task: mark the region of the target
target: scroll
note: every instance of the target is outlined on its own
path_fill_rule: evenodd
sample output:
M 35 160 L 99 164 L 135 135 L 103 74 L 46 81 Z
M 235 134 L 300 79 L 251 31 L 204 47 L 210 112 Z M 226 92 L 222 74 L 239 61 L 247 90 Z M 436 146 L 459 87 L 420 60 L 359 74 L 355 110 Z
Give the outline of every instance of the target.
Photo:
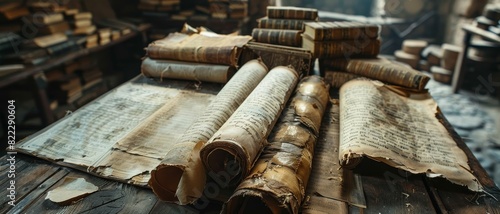
M 224 87 L 203 113 L 179 139 L 178 143 L 166 154 L 165 158 L 151 173 L 151 178 L 148 182 L 153 191 L 161 200 L 183 204 L 191 203 L 201 196 L 206 181 L 205 170 L 199 158 L 199 150 L 210 138 L 226 121 L 261 81 L 266 76 L 267 68 L 260 60 L 253 60 L 248 62 L 243 66 L 239 70 Z
M 199 63 L 188 62 L 169 60 L 161 60 L 157 59 L 145 58 L 142 63 L 141 67 L 141 71 L 144 76 L 162 79 L 166 78 L 175 79 L 188 80 L 192 80 L 204 82 L 225 83 L 233 76 L 235 72 L 235 68 L 230 66 L 224 65 L 205 64 Z
M 265 211 L 275 213 L 298 213 L 304 197 L 311 169 L 315 143 L 318 136 L 323 115 L 329 100 L 329 87 L 319 76 L 310 76 L 303 79 L 297 88 L 295 96 L 282 115 L 279 123 L 274 129 L 272 135 L 269 139 L 270 143 L 264 150 L 250 174 L 238 187 L 229 200 L 225 208 L 228 213 L 237 213 L 241 209 L 252 209 L 256 212 Z
M 298 80 L 298 75 L 293 69 L 282 66 L 273 68 L 256 88 L 228 120 L 203 147 L 200 152 L 201 159 L 204 164 L 206 169 L 210 172 L 219 174 L 224 172 L 228 172 L 227 176 L 230 180 L 229 185 L 237 183 L 248 174 L 256 159 L 266 144 L 266 140 L 291 94 Z

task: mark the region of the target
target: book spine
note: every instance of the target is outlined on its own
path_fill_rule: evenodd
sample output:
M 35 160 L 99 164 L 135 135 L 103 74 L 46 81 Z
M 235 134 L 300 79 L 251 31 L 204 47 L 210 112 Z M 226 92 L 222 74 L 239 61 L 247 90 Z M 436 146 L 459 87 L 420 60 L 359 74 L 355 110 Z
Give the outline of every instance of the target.
M 51 55 L 59 55 L 64 54 L 68 52 L 80 49 L 80 46 L 73 41 L 69 40 L 71 41 L 68 41 L 51 46 L 46 48 L 47 52 Z
M 354 57 L 373 57 L 377 56 L 380 50 L 380 40 L 341 40 L 343 41 L 325 42 L 314 42 L 314 53 L 316 57 L 321 58 L 343 57 L 347 59 Z
M 252 36 L 255 41 L 260 42 L 272 44 L 283 45 L 287 46 L 300 47 L 302 44 L 301 32 L 297 30 L 289 30 L 267 29 L 263 29 L 255 28 L 252 32 Z
M 316 35 L 315 40 L 365 40 L 376 39 L 378 36 L 378 30 L 373 28 L 367 27 L 363 28 L 363 27 L 359 28 L 324 28 L 316 29 L 315 31 Z
M 294 19 L 313 20 L 317 20 L 318 18 L 318 13 L 317 11 L 309 10 L 296 10 L 292 9 L 272 8 L 268 8 L 267 11 L 267 15 L 269 18 L 284 19 Z
M 305 20 L 285 19 L 262 19 L 258 21 L 258 28 L 280 29 L 300 30 L 304 30 L 304 22 L 310 20 Z

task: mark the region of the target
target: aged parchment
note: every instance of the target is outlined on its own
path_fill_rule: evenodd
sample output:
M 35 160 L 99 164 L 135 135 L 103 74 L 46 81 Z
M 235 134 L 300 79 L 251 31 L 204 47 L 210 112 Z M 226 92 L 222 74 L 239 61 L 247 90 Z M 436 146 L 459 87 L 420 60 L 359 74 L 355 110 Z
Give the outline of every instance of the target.
M 146 186 L 150 176 L 150 171 L 158 165 L 177 140 L 198 117 L 220 90 L 220 85 L 202 85 L 202 89 L 198 90 L 192 86 L 192 82 L 171 81 L 158 83 L 143 76 L 139 77 L 109 92 L 88 105 L 76 111 L 43 130 L 38 134 L 22 141 L 17 144 L 17 151 L 29 154 L 88 172 L 103 177 L 141 186 Z
M 399 96 L 381 83 L 376 81 L 360 80 L 354 80 L 345 84 L 340 91 L 340 149 L 339 158 L 344 165 L 348 165 L 358 158 L 364 156 L 413 173 L 425 173 L 430 177 L 442 176 L 454 183 L 466 186 L 473 191 L 482 191 L 482 187 L 473 175 L 469 166 L 467 157 L 436 117 L 437 105 L 428 93 L 413 94 L 409 97 Z
M 256 88 L 233 114 L 202 148 L 200 152 L 200 157 L 206 168 L 210 172 L 220 173 L 226 171 L 228 166 L 235 164 L 238 166 L 239 173 L 229 173 L 231 181 L 235 184 L 239 183 L 250 171 L 261 151 L 267 143 L 266 140 L 296 85 L 298 80 L 298 75 L 293 69 L 282 66 L 278 66 L 271 70 Z
M 269 139 L 269 143 L 264 149 L 250 173 L 239 185 L 225 206 L 227 213 L 236 213 L 241 209 L 268 210 L 274 213 L 298 213 L 304 197 L 311 170 L 315 144 L 318 136 L 323 114 L 326 109 L 329 99 L 329 87 L 320 76 L 308 76 L 301 81 L 292 100 L 282 114 Z
M 206 182 L 205 171 L 199 157 L 199 150 L 226 121 L 254 89 L 266 75 L 268 70 L 266 66 L 259 60 L 253 60 L 246 63 L 223 88 L 211 104 L 205 109 L 198 110 L 203 112 L 191 126 L 187 128 L 185 132 L 178 132 L 181 134 L 180 138 L 176 140 L 175 145 L 171 145 L 171 150 L 161 150 L 169 152 L 164 153 L 165 157 L 152 173 L 152 177 L 149 183 L 156 195 L 161 199 L 167 201 L 176 202 L 182 204 L 187 204 L 192 202 L 201 196 Z

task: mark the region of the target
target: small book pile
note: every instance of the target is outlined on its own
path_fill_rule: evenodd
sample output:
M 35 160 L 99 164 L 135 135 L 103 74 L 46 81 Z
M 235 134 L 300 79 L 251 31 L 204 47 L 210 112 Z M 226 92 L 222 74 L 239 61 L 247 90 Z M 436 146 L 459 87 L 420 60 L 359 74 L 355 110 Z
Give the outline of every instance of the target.
M 93 16 L 91 12 L 79 12 L 75 13 L 66 15 L 72 24 L 73 28 L 73 34 L 76 35 L 84 35 L 86 36 L 94 34 L 96 30 L 96 26 L 93 24 L 92 19 Z
M 303 42 L 301 36 L 304 31 L 304 24 L 307 22 L 314 22 L 318 21 L 318 9 L 294 7 L 285 7 L 267 6 L 267 17 L 264 17 L 258 20 L 258 27 L 253 29 L 252 34 L 253 39 L 257 42 L 296 47 L 301 47 Z
M 232 19 L 243 19 L 247 17 L 248 11 L 248 2 L 245 0 L 238 1 L 236 0 L 208 0 L 209 4 L 209 10 L 212 18 L 223 19 L 231 18 Z
M 487 30 L 498 35 L 500 35 L 500 29 L 499 25 L 500 17 L 500 4 L 490 4 L 483 10 L 483 15 L 476 18 L 475 21 L 475 25 L 479 28 L 484 29 L 482 30 Z
M 380 48 L 379 31 L 379 26 L 371 24 L 352 22 L 307 22 L 305 25 L 305 30 L 302 37 L 302 47 L 311 50 L 314 56 L 321 59 L 340 58 L 370 57 L 374 57 L 378 55 Z
M 404 63 L 410 66 L 414 69 L 422 71 L 427 71 L 432 73 L 435 80 L 444 83 L 450 83 L 454 71 L 456 66 L 459 55 L 462 50 L 462 48 L 458 46 L 450 44 L 444 44 L 440 46 L 436 45 L 429 45 L 427 41 L 421 40 L 405 40 L 402 46 L 402 50 L 397 50 L 394 54 L 397 61 Z
M 16 2 L 4 3 L 0 4 L 0 20 L 2 23 L 10 23 L 24 16 L 29 15 L 30 12 L 29 12 L 28 8 L 23 5 L 21 1 L 14 1 Z
M 167 12 L 171 12 L 180 10 L 180 5 L 181 1 L 179 0 L 140 0 L 138 5 L 138 9 L 144 11 L 150 11 Z
M 225 83 L 231 78 L 235 71 L 242 51 L 242 47 L 251 40 L 251 36 L 220 35 L 212 33 L 201 32 L 192 34 L 176 33 L 172 33 L 163 39 L 155 41 L 146 48 L 146 57 L 142 63 L 141 70 L 144 76 L 163 79 L 167 78 L 193 80 L 205 82 L 210 82 Z

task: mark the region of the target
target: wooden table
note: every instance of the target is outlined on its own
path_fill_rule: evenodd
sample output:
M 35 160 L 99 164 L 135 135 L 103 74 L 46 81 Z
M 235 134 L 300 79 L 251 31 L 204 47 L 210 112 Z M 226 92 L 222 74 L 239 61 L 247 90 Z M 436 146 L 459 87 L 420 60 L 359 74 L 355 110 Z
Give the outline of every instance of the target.
M 223 203 L 212 200 L 203 210 L 199 210 L 194 206 L 181 206 L 159 201 L 150 189 L 143 188 L 100 178 L 80 171 L 57 165 L 32 157 L 20 154 L 15 154 L 15 176 L 16 206 L 12 207 L 6 203 L 11 200 L 5 196 L 9 194 L 10 179 L 8 175 L 10 154 L 0 158 L 0 170 L 4 173 L 0 174 L 1 194 L 1 200 L 0 213 L 127 213 L 218 213 Z M 500 202 L 484 194 L 479 194 L 469 191 L 464 187 L 454 185 L 443 179 L 430 179 L 423 175 L 414 175 L 388 166 L 384 164 L 365 159 L 353 172 L 361 177 L 365 195 L 367 208 L 363 210 L 355 207 L 349 207 L 349 213 L 459 213 L 467 214 L 472 213 L 500 213 Z M 60 184 L 64 177 L 82 177 L 99 187 L 99 191 L 88 196 L 75 204 L 67 206 L 58 205 L 45 199 L 47 192 Z M 441 118 L 470 160 L 469 164 L 475 175 L 493 197 L 500 199 L 500 191 L 463 142 L 441 114 Z M 332 205 L 331 213 L 340 213 L 339 208 Z M 328 123 L 333 120 L 326 115 L 323 121 Z

